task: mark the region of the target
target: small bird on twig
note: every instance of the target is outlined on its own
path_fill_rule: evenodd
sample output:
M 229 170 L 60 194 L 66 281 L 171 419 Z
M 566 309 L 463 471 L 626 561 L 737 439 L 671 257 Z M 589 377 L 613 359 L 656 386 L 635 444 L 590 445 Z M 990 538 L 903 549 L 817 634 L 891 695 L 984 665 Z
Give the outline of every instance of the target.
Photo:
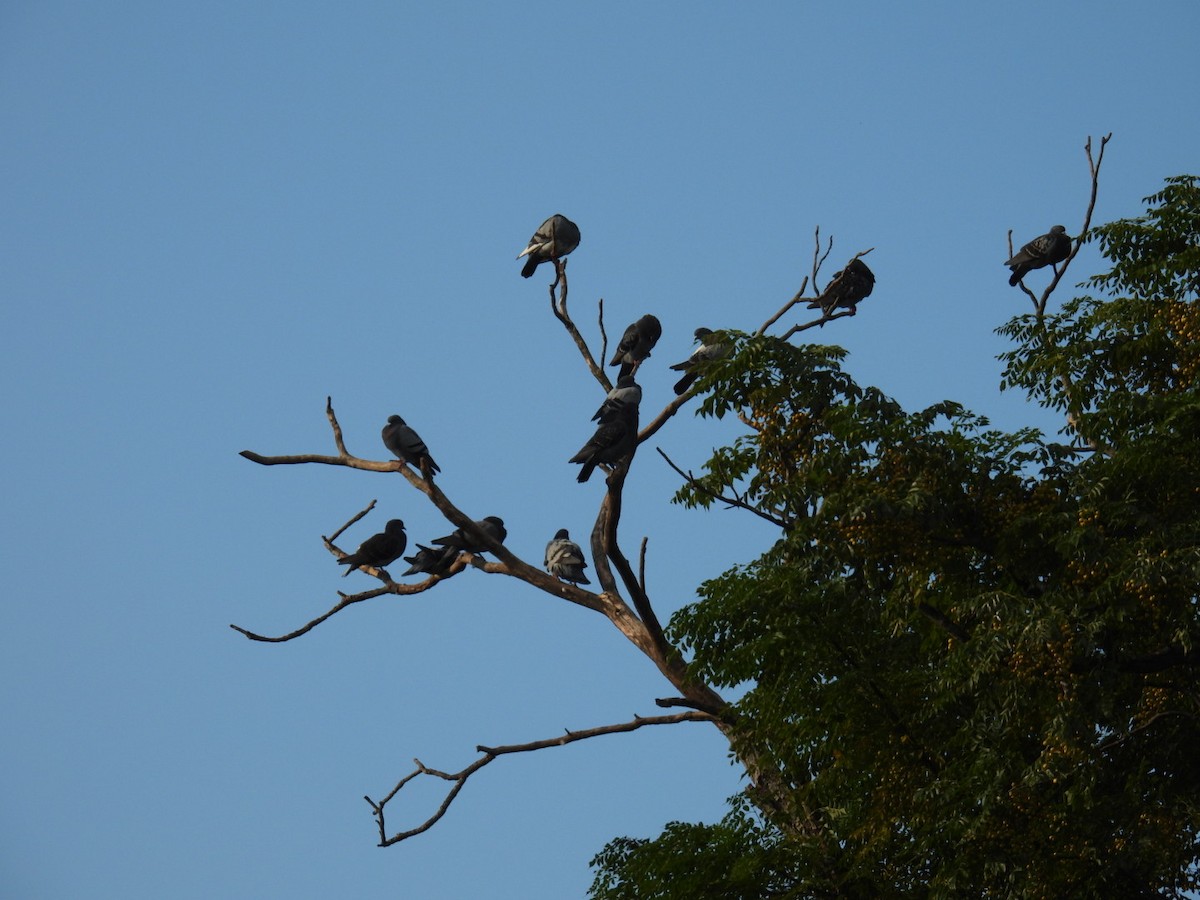
M 465 551 L 477 554 L 484 552 L 488 549 L 481 543 L 471 538 L 463 528 L 459 528 L 450 534 L 433 540 L 433 544 L 454 548 L 459 551 Z M 498 543 L 503 543 L 507 535 L 503 520 L 495 516 L 489 516 L 474 522 L 475 527 Z
M 423 573 L 431 575 L 444 575 L 457 558 L 460 552 L 458 548 L 450 546 L 432 548 L 417 543 L 418 551 L 415 555 L 403 558 L 413 565 L 401 575 L 406 576 L 419 573 Z
M 561 214 L 555 214 L 543 222 L 534 233 L 525 249 L 517 256 L 517 260 L 529 256 L 520 274 L 526 278 L 530 278 L 541 263 L 556 260 L 571 253 L 580 244 L 581 236 L 578 226 Z
M 620 376 L 615 387 L 606 394 L 605 400 L 593 416 L 591 421 L 599 421 L 603 422 L 618 414 L 622 409 L 631 404 L 636 407 L 642 398 L 642 389 L 636 382 L 633 375 Z
M 581 483 L 588 481 L 596 466 L 601 463 L 614 464 L 631 452 L 636 447 L 638 432 L 638 405 L 629 404 L 621 408 L 613 417 L 601 422 L 595 433 L 576 455 L 570 458 L 570 463 L 582 463 L 583 467 L 576 480 Z
M 729 353 L 729 345 L 716 341 L 709 342 L 709 337 L 715 333 L 710 329 L 701 327 L 694 330 L 694 336 L 699 345 L 685 361 L 670 366 L 671 370 L 681 371 L 685 373 L 675 385 L 674 389 L 675 395 L 683 395 L 700 375 L 705 363 L 720 359 Z
M 871 294 L 875 283 L 874 274 L 862 260 L 856 257 L 849 262 L 844 269 L 836 273 L 821 296 L 808 304 L 808 309 L 821 308 L 824 315 L 829 316 L 838 307 L 847 308 L 856 312 L 856 305 Z
M 398 519 L 387 521 L 384 531 L 368 538 L 360 545 L 355 553 L 345 556 L 338 560 L 338 564 L 350 566 L 343 574 L 343 578 L 361 566 L 367 566 L 382 569 L 400 557 L 406 548 L 407 538 L 403 521 Z
M 1054 225 L 1048 233 L 1037 237 L 1023 246 L 1018 252 L 1004 263 L 1013 271 L 1008 283 L 1014 287 L 1030 271 L 1050 265 L 1056 265 L 1066 259 L 1071 250 L 1071 239 L 1066 233 L 1065 225 Z
M 648 313 L 627 327 L 619 343 L 609 364 L 611 366 L 620 365 L 619 377 L 633 374 L 642 361 L 649 357 L 652 349 L 660 338 L 662 331 L 661 324 L 655 316 Z
M 568 529 L 559 529 L 546 548 L 544 566 L 548 572 L 561 580 L 578 584 L 590 584 L 583 570 L 587 567 L 581 548 L 569 538 Z
M 428 447 L 416 432 L 398 415 L 390 415 L 382 431 L 382 439 L 386 448 L 403 461 L 420 469 L 423 473 L 441 471 L 429 454 Z

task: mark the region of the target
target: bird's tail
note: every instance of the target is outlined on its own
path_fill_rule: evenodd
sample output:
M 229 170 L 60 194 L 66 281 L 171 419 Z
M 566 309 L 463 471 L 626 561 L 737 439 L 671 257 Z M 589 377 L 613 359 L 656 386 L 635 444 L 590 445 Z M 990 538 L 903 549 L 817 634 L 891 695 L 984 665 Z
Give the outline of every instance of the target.
M 674 391 L 676 395 L 681 395 L 686 392 L 698 377 L 698 373 L 692 372 L 688 372 L 675 384 Z
M 530 278 L 534 273 L 541 261 L 530 255 L 523 267 L 521 271 L 522 278 Z
M 577 478 L 577 482 L 584 483 L 589 480 L 596 466 L 595 461 L 588 461 L 583 466 Z
M 1018 268 L 1013 271 L 1009 281 L 1010 286 L 1016 286 L 1025 273 Z
M 342 573 L 342 577 L 346 577 L 352 572 L 359 568 L 359 564 L 354 562 L 350 557 L 345 557 L 337 562 L 341 565 L 347 565 L 348 567 L 345 572 Z

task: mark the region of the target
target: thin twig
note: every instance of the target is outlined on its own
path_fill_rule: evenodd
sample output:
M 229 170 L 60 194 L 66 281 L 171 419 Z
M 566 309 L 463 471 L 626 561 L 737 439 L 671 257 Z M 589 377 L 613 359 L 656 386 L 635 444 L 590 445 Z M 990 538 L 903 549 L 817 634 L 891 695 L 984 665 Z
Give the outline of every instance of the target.
M 377 501 L 374 498 L 364 509 L 355 515 L 331 535 L 327 537 L 322 536 L 322 539 L 328 547 L 332 548 L 333 542 L 350 527 L 370 512 L 375 506 Z

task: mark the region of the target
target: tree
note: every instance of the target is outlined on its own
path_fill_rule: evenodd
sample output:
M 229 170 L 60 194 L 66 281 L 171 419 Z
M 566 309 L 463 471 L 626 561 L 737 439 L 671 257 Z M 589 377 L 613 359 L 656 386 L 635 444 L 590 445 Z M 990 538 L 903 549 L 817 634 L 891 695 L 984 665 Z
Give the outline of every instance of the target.
M 326 408 L 337 455 L 243 456 L 263 465 L 322 464 L 400 475 L 437 508 L 473 548 L 446 557 L 420 582 L 402 583 L 376 568 L 378 588 L 341 597 L 327 613 L 278 638 L 232 627 L 256 641 L 293 641 L 354 603 L 434 589 L 469 567 L 510 578 L 601 614 L 658 667 L 675 693 L 657 704 L 679 710 L 508 746 L 478 746 L 479 758 L 461 772 L 442 772 L 421 763 L 370 804 L 384 847 L 432 828 L 474 774 L 498 758 L 653 725 L 706 722 L 724 733 L 749 782 L 723 822 L 710 826 L 673 824 L 655 841 L 618 839 L 597 856 L 596 897 L 712 896 L 947 896 L 961 893 L 1086 894 L 1080 885 L 1121 896 L 1191 885 L 1197 790 L 1185 756 L 1196 736 L 1195 660 L 1196 579 L 1194 401 L 1185 329 L 1195 329 L 1195 268 L 1166 236 L 1194 235 L 1195 219 L 1181 212 L 1196 186 L 1186 179 L 1146 217 L 1151 235 L 1119 237 L 1121 222 L 1097 231 L 1120 276 L 1093 282 L 1112 297 L 1046 313 L 1047 302 L 1079 248 L 1075 246 L 1040 297 L 1024 287 L 1034 312 L 1005 326 L 1014 343 L 1004 381 L 1065 412 L 1070 444 L 1049 443 L 1034 429 L 1004 434 L 950 401 L 910 414 L 876 388 L 859 387 L 842 368 L 839 348 L 791 343 L 797 333 L 856 312 L 825 300 L 817 278 L 832 248 L 817 239 L 811 281 L 754 332 L 721 332 L 727 355 L 706 360 L 699 380 L 640 428 L 630 450 L 605 468 L 606 486 L 589 541 L 598 591 L 564 582 L 518 557 L 442 492 L 432 469 L 350 455 L 330 400 Z M 662 628 L 641 575 L 618 540 L 624 481 L 639 448 L 688 403 L 702 396 L 701 415 L 740 417 L 750 433 L 715 454 L 698 477 L 681 470 L 680 503 L 727 503 L 779 525 L 781 537 L 762 557 L 701 586 L 698 600 Z M 567 261 L 557 258 L 549 303 L 602 390 L 611 391 L 601 305 L 601 349 L 594 353 L 568 312 Z M 440 808 L 411 828 L 389 828 L 384 813 L 409 783 L 420 777 L 444 779 L 449 787 Z M 1171 295 L 1116 297 L 1146 283 L 1150 252 Z M 824 310 L 820 318 L 786 327 L 785 316 L 802 302 Z M 1105 140 L 1091 166 L 1092 195 L 1080 234 L 1088 237 Z M 1114 329 L 1148 316 L 1160 324 L 1133 338 Z M 338 536 L 370 506 L 325 541 L 339 559 Z M 1116 320 L 1102 312 L 1121 302 L 1129 306 Z M 746 691 L 735 704 L 718 691 Z
M 1032 428 L 1004 434 L 950 401 L 910 413 L 876 389 L 860 387 L 843 371 L 835 348 L 791 345 L 765 336 L 744 339 L 719 371 L 700 411 L 708 416 L 739 415 L 753 431 L 717 454 L 678 494 L 679 503 L 707 506 L 729 495 L 782 525 L 783 537 L 762 557 L 701 586 L 701 599 L 673 617 L 667 635 L 693 657 L 691 672 L 720 689 L 744 686 L 735 740 L 755 745 L 759 762 L 790 786 L 811 827 L 803 831 L 738 797 L 723 822 L 708 826 L 671 823 L 656 840 L 617 839 L 596 856 L 593 897 L 693 897 L 699 883 L 714 897 L 1178 897 L 1199 887 L 1200 768 L 1195 762 L 1200 732 L 1200 381 L 1200 178 L 1181 175 L 1149 198 L 1146 215 L 1083 231 L 1112 265 L 1085 285 L 1094 292 L 1046 312 L 1061 270 L 1041 296 L 1025 290 L 1034 307 L 999 330 L 1011 339 L 1003 384 L 1065 414 L 1065 443 L 1050 442 Z

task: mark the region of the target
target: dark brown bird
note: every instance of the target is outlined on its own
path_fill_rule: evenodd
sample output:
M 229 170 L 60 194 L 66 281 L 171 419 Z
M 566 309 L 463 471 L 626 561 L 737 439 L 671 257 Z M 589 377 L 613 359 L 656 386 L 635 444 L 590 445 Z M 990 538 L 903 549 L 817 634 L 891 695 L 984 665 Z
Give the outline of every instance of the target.
M 729 353 L 729 345 L 716 341 L 709 341 L 709 337 L 715 333 L 710 329 L 702 327 L 694 331 L 695 340 L 699 344 L 686 361 L 670 366 L 672 370 L 681 371 L 685 373 L 674 386 L 674 392 L 678 395 L 684 394 L 702 373 L 706 363 L 722 358 Z
M 526 278 L 530 278 L 541 263 L 555 260 L 569 254 L 579 245 L 581 238 L 578 226 L 561 214 L 555 214 L 542 223 L 534 233 L 525 249 L 516 258 L 529 256 L 520 274 Z
M 1013 271 L 1008 283 L 1015 287 L 1029 271 L 1051 265 L 1056 265 L 1066 259 L 1071 250 L 1071 239 L 1066 233 L 1065 225 L 1054 225 L 1048 233 L 1040 236 L 1027 243 L 1013 256 L 1004 263 Z
M 849 262 L 844 269 L 836 273 L 822 295 L 808 304 L 808 308 L 821 308 L 825 316 L 831 315 L 836 308 L 841 307 L 856 311 L 856 305 L 872 293 L 875 281 L 873 273 L 861 259 L 856 257 Z
M 619 343 L 609 364 L 611 366 L 620 365 L 619 378 L 633 374 L 642 361 L 650 356 L 651 351 L 661 336 L 662 331 L 661 324 L 655 316 L 647 314 L 627 327 Z
M 343 577 L 362 566 L 367 566 L 381 569 L 392 563 L 404 553 L 407 542 L 403 520 L 394 519 L 387 522 L 384 531 L 368 538 L 360 545 L 355 553 L 345 556 L 338 560 L 338 565 L 349 565 L 348 569 L 343 573 Z
M 454 548 L 460 551 L 465 551 L 477 554 L 485 552 L 488 548 L 468 535 L 464 528 L 458 528 L 452 534 L 432 540 L 433 544 Z M 507 535 L 503 520 L 495 516 L 489 516 L 474 522 L 477 529 L 486 534 L 498 543 L 503 543 Z
M 427 445 L 413 429 L 398 415 L 392 415 L 382 430 L 383 444 L 399 459 L 424 471 L 440 472 L 439 468 L 430 455 Z
M 607 420 L 602 422 L 587 443 L 568 461 L 572 463 L 582 463 L 583 467 L 576 479 L 581 483 L 588 481 L 596 466 L 601 463 L 614 464 L 633 451 L 637 444 L 638 428 L 638 407 L 634 404 L 628 404 Z

